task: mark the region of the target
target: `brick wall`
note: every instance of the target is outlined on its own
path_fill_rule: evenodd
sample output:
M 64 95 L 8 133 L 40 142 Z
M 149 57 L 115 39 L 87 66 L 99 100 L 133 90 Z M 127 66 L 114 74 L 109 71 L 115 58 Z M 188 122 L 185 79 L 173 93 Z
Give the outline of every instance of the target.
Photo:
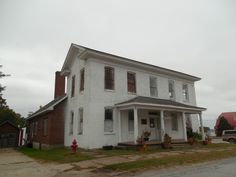
M 29 134 L 29 138 L 31 142 L 35 142 L 40 144 L 43 145 L 55 146 L 64 145 L 64 112 L 65 100 L 54 107 L 54 110 L 48 113 L 35 117 L 31 120 L 29 122 L 29 129 L 30 129 Z M 43 128 L 43 123 L 44 119 L 48 119 L 48 128 L 47 135 L 44 135 Z M 36 133 L 34 133 L 33 129 L 30 128 L 32 124 L 36 122 L 38 122 L 37 125 Z M 33 130 L 33 136 L 31 139 L 32 132 Z

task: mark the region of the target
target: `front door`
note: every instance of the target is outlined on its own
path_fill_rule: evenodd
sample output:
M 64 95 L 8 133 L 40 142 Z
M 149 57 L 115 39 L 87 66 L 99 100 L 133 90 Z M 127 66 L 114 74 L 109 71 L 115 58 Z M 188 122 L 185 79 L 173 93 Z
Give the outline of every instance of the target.
M 158 138 L 158 133 L 159 135 L 158 130 L 158 122 L 157 124 L 158 116 L 156 115 L 149 115 L 149 129 L 151 133 L 150 138 L 150 140 L 157 140 Z

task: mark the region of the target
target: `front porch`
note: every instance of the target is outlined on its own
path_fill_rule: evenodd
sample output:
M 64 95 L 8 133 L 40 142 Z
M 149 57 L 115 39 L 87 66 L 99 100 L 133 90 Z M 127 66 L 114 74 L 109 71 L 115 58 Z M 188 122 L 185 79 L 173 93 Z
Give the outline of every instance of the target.
M 133 100 L 130 102 L 121 103 L 116 105 L 117 114 L 118 122 L 118 142 L 133 145 L 137 144 L 137 140 L 143 137 L 143 132 L 147 131 L 151 133 L 149 138 L 149 142 L 145 143 L 156 144 L 161 144 L 164 140 L 164 136 L 166 133 L 172 138 L 172 142 L 180 143 L 187 142 L 187 128 L 191 128 L 192 124 L 190 116 L 193 114 L 197 114 L 200 120 L 201 132 L 203 135 L 203 140 L 205 140 L 204 132 L 203 131 L 202 116 L 201 112 L 206 109 L 187 105 L 168 100 L 155 99 L 155 98 L 148 98 L 148 102 L 151 99 L 151 101 L 159 101 L 159 103 L 164 101 L 165 104 L 153 104 L 147 103 L 147 98 L 145 97 L 146 100 L 141 99 L 137 100 Z M 141 100 L 143 102 L 137 102 Z

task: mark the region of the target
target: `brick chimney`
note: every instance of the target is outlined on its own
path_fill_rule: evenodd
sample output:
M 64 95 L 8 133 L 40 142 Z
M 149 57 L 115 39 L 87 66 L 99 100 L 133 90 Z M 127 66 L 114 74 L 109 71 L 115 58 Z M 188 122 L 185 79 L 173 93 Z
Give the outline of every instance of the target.
M 59 71 L 56 71 L 55 74 L 55 87 L 54 98 L 56 98 L 65 94 L 65 77 L 64 75 L 63 77 Z

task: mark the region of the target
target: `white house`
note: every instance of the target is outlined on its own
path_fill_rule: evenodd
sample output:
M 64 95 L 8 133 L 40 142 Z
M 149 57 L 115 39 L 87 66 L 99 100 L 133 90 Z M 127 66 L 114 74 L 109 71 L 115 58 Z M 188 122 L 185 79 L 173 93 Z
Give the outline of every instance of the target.
M 198 132 L 199 124 L 203 127 L 201 113 L 207 109 L 196 106 L 196 99 L 194 82 L 200 80 L 200 78 L 179 72 L 114 55 L 98 51 L 74 44 L 72 44 L 69 50 L 65 61 L 61 70 L 62 75 L 67 76 L 67 99 L 65 111 L 64 145 L 68 147 L 75 138 L 78 142 L 80 148 L 99 148 L 105 145 L 116 145 L 120 142 L 131 142 L 136 143 L 136 141 L 146 130 L 151 132 L 150 140 L 162 142 L 165 132 L 175 141 L 187 141 L 186 127 L 190 128 Z

